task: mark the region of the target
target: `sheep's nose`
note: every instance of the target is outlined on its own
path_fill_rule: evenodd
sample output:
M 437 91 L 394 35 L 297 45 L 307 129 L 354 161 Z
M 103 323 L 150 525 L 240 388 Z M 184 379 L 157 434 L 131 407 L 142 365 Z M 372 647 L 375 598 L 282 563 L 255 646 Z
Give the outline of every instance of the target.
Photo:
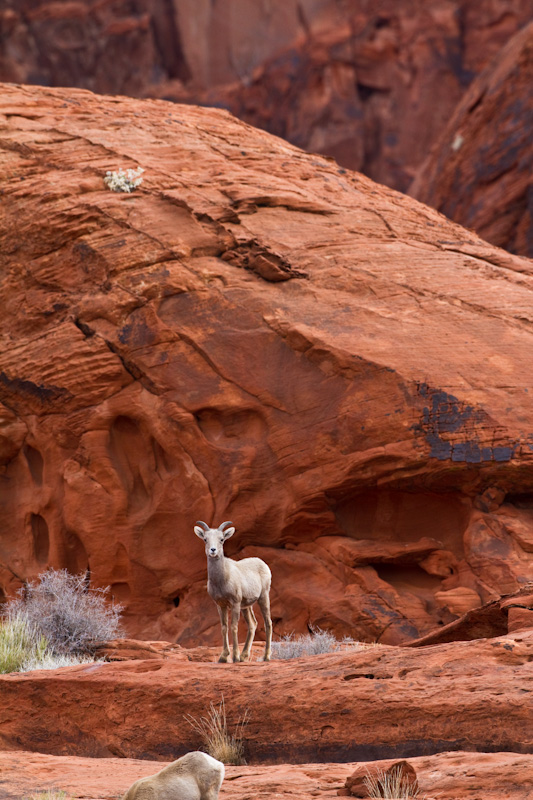
M 210 550 L 211 553 L 214 554 L 216 553 L 216 549 L 215 547 L 211 547 Z

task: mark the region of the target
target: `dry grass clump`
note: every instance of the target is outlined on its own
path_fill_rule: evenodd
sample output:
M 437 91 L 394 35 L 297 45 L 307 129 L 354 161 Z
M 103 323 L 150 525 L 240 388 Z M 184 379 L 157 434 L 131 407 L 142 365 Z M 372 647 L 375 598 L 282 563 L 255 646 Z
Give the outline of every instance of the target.
M 65 791 L 53 789 L 48 789 L 48 790 L 29 795 L 23 799 L 26 800 L 69 800 L 69 799 Z
M 49 569 L 41 575 L 37 581 L 28 582 L 20 592 L 20 599 L 10 604 L 8 610 L 9 616 L 22 617 L 46 639 L 50 650 L 56 655 L 82 656 L 93 655 L 98 642 L 114 639 L 120 632 L 120 615 L 122 608 L 119 604 L 110 604 L 106 602 L 107 589 L 89 588 L 86 574 L 72 575 L 65 570 Z
M 413 786 L 412 780 L 401 771 L 401 769 L 395 767 L 388 771 L 378 771 L 377 776 L 372 776 L 368 775 L 364 780 L 370 798 L 387 798 L 397 800 L 422 800 L 419 789 Z
M 246 763 L 244 757 L 244 743 L 243 736 L 248 717 L 248 709 L 237 723 L 233 734 L 228 731 L 224 698 L 223 695 L 217 708 L 211 701 L 207 716 L 197 719 L 190 715 L 185 715 L 186 721 L 190 724 L 194 731 L 200 735 L 203 743 L 205 752 L 225 764 L 232 765 L 242 765 Z
M 48 652 L 48 643 L 45 637 L 23 616 L 13 615 L 1 624 L 0 629 L 0 673 L 4 674 L 27 670 L 27 665 L 33 662 L 39 662 Z
M 291 659 L 335 652 L 348 648 L 363 649 L 373 645 L 357 642 L 346 636 L 340 641 L 331 633 L 316 627 L 310 634 L 296 636 L 292 634 L 285 635 L 278 641 L 272 643 L 272 659 Z

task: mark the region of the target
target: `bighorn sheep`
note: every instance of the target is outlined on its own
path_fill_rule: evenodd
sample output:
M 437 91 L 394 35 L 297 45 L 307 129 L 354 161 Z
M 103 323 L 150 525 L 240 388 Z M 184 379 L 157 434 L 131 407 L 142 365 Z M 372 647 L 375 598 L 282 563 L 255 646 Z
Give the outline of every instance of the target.
M 231 609 L 231 624 L 233 651 L 232 656 L 233 662 L 246 661 L 250 656 L 250 652 L 257 626 L 257 621 L 252 608 L 254 603 L 258 602 L 264 619 L 266 638 L 264 660 L 269 662 L 271 655 L 272 623 L 271 623 L 269 594 L 271 582 L 271 571 L 264 561 L 255 557 L 235 561 L 224 556 L 223 548 L 224 542 L 234 534 L 235 530 L 230 521 L 223 522 L 218 528 L 211 528 L 204 522 L 198 521 L 194 527 L 195 534 L 205 542 L 208 571 L 208 593 L 217 605 L 221 621 L 223 644 L 223 649 L 218 662 L 227 662 L 230 653 L 228 635 L 228 610 Z M 247 636 L 242 654 L 239 654 L 238 635 L 238 625 L 241 608 L 248 628 Z
M 217 800 L 219 791 L 224 777 L 224 764 L 205 753 L 198 751 L 188 753 L 164 768 L 154 775 L 142 778 L 134 783 L 123 796 L 122 800 Z

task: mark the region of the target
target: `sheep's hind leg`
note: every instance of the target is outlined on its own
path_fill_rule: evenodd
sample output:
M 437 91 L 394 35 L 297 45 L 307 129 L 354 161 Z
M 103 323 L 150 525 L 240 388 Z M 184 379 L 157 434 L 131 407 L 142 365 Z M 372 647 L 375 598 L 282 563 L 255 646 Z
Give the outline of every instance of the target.
M 228 608 L 217 606 L 219 613 L 221 624 L 223 644 L 223 650 L 219 658 L 219 662 L 223 663 L 227 663 L 230 652 L 228 633 Z
M 240 656 L 238 640 L 238 626 L 241 608 L 239 603 L 231 606 L 231 625 L 233 649 L 232 656 L 233 663 L 240 662 Z
M 247 635 L 244 647 L 240 657 L 241 661 L 249 660 L 250 656 L 251 646 L 252 646 L 257 626 L 257 622 L 252 607 L 247 607 L 243 609 L 243 614 L 248 628 Z
M 263 616 L 265 627 L 265 633 L 266 639 L 265 644 L 264 661 L 270 661 L 271 657 L 272 626 L 270 610 L 270 602 L 268 593 L 265 592 L 258 600 L 259 605 Z

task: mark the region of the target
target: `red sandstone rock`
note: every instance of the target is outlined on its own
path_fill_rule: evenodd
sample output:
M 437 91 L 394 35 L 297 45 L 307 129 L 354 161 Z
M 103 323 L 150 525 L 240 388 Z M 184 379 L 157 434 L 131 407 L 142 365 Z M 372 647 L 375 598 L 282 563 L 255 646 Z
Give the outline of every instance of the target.
M 7 0 L 0 15 L 0 80 L 58 86 L 77 86 L 104 93 L 162 97 L 226 106 L 242 118 L 307 149 L 334 156 L 344 166 L 363 171 L 374 179 L 404 191 L 471 81 L 515 32 L 532 18 L 530 0 L 450 0 L 443 2 L 420 0 L 365 0 L 353 6 L 337 0 L 288 0 L 272 5 L 250 0 L 230 0 L 201 4 L 187 0 L 137 0 L 126 4 L 92 0 L 63 3 L 40 0 Z
M 531 592 L 531 583 L 529 586 L 518 592 L 499 600 L 493 600 L 479 607 L 467 610 L 459 619 L 455 619 L 443 627 L 439 628 L 416 640 L 410 642 L 405 646 L 418 647 L 433 644 L 439 644 L 457 641 L 464 641 L 499 636 L 519 630 L 525 630 L 533 628 L 533 596 Z M 458 592 L 460 601 L 467 590 L 461 588 Z M 446 596 L 449 592 L 441 592 L 436 595 Z
M 516 253 L 533 257 L 533 216 L 531 200 L 533 181 L 533 148 L 531 136 L 533 121 L 533 23 L 517 33 L 495 60 L 470 86 L 417 175 L 409 193 L 437 208 L 447 216 L 476 231 L 487 240 Z
M 228 555 L 261 555 L 273 569 L 272 609 L 276 636 L 319 626 L 360 639 L 396 643 L 424 636 L 465 608 L 438 599 L 478 594 L 482 604 L 521 587 L 532 576 L 532 381 L 530 375 L 531 262 L 499 251 L 430 209 L 235 120 L 228 113 L 160 102 L 97 97 L 87 92 L 4 86 L 0 92 L 2 292 L 0 375 L 2 455 L 0 585 L 7 596 L 48 566 L 85 570 L 124 604 L 128 633 L 203 647 L 220 642 L 218 615 L 206 592 L 205 552 L 191 530 L 195 520 L 233 520 L 238 531 L 228 544 Z M 145 168 L 143 185 L 133 194 L 110 193 L 102 181 L 107 170 L 139 165 Z M 507 499 L 476 507 L 492 486 Z
M 30 750 L 60 755 L 138 758 L 169 760 L 202 745 L 185 716 L 202 717 L 224 697 L 230 731 L 248 708 L 249 716 L 245 734 L 245 757 L 249 763 L 304 763 L 310 761 L 345 761 L 407 757 L 466 748 L 480 752 L 506 751 L 531 754 L 531 666 L 533 654 L 533 630 L 490 639 L 412 648 L 368 646 L 312 657 L 267 663 L 256 661 L 234 665 L 185 661 L 171 652 L 156 659 L 103 663 L 0 677 L 0 750 Z

